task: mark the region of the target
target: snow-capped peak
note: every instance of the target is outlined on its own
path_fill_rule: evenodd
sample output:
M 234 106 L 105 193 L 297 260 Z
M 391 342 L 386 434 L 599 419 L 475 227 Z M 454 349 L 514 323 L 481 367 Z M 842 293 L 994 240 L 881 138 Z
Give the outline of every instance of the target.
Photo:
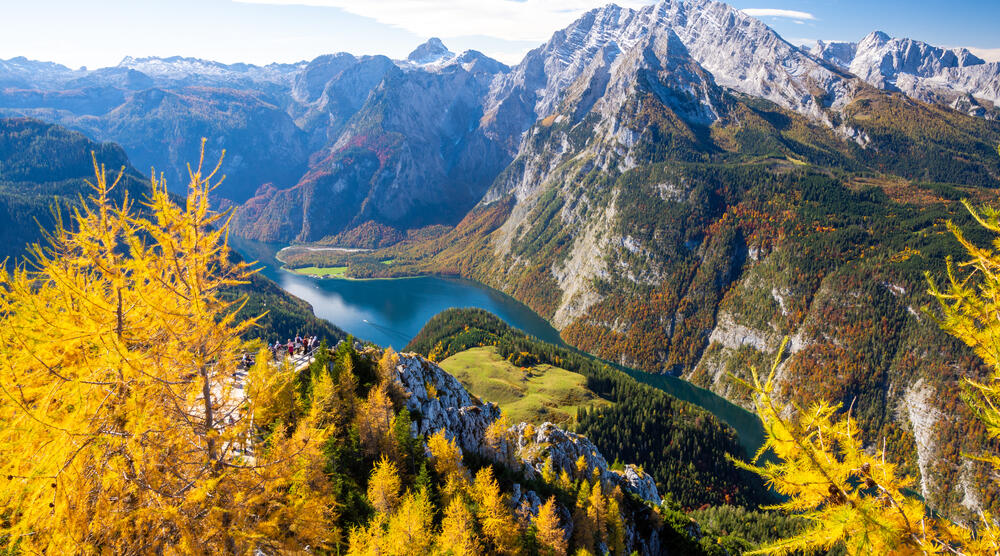
M 290 83 L 295 73 L 305 68 L 306 63 L 288 64 L 274 63 L 264 66 L 242 63 L 229 64 L 196 58 L 176 56 L 166 57 L 142 57 L 138 58 L 127 56 L 116 67 L 135 70 L 154 78 L 172 81 L 181 81 L 192 78 L 204 79 L 208 78 L 222 84 L 234 80 L 247 80 L 255 82 Z
M 944 48 L 908 38 L 895 38 L 881 31 L 873 31 L 857 43 L 831 42 L 818 41 L 811 54 L 847 70 L 879 88 L 901 91 L 918 100 L 942 103 L 973 115 L 983 116 L 989 114 L 975 99 L 984 99 L 994 103 L 1000 102 L 1000 63 L 987 63 L 964 48 Z
M 457 56 L 446 47 L 440 39 L 435 37 L 430 39 L 413 50 L 407 57 L 407 61 L 413 64 L 418 65 L 440 64 L 449 61 Z
M 904 73 L 920 77 L 932 77 L 941 73 L 943 69 L 980 65 L 986 62 L 964 49 L 946 49 L 933 46 L 927 43 L 906 38 L 893 38 L 879 30 L 868 35 L 858 43 L 855 57 L 850 66 L 851 71 L 870 82 L 876 82 L 879 76 L 890 82 L 894 82 L 898 74 Z

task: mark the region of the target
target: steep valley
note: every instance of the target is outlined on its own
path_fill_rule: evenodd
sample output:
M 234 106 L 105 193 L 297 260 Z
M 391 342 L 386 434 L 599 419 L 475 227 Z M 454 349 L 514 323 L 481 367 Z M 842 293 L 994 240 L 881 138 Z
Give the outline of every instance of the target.
M 938 328 L 925 273 L 941 281 L 947 256 L 963 256 L 946 223 L 951 221 L 977 243 L 989 240 L 959 201 L 996 204 L 1000 175 L 999 67 L 960 49 L 949 49 L 874 32 L 857 43 L 821 43 L 810 49 L 794 46 L 758 19 L 713 0 L 666 0 L 635 10 L 611 5 L 588 12 L 510 67 L 473 50 L 456 54 L 433 38 L 404 60 L 338 53 L 295 64 L 231 65 L 187 58 L 128 58 L 116 67 L 89 71 L 18 59 L 0 62 L 0 115 L 41 118 L 123 146 L 122 151 L 100 146 L 107 159 L 163 168 L 170 184 L 182 185 L 199 136 L 208 137 L 208 156 L 229 150 L 222 169 L 230 178 L 215 194 L 218 203 L 233 207 L 232 232 L 250 240 L 365 249 L 357 252 L 292 249 L 283 259 L 291 269 L 334 267 L 347 279 L 441 274 L 474 280 L 520 300 L 556 328 L 568 345 L 649 374 L 677 376 L 752 410 L 751 394 L 737 381 L 773 363 L 787 337 L 776 371 L 780 399 L 804 405 L 824 398 L 848 407 L 872 445 L 880 445 L 920 482 L 920 491 L 935 509 L 959 517 L 999 507 L 1000 495 L 987 466 L 966 456 L 988 443 L 985 430 L 960 400 L 961 384 L 987 376 L 983 361 Z M 25 219 L 12 218 L 11 239 L 23 243 Z M 40 214 L 41 200 L 5 195 Z
M 825 398 L 852 408 L 868 438 L 884 440 L 889 452 L 922 479 L 921 487 L 935 506 L 957 514 L 997 503 L 986 468 L 963 457 L 985 441 L 957 396 L 960 380 L 984 376 L 985 369 L 961 346 L 941 332 L 923 308 L 929 304 L 923 271 L 941 276 L 944 256 L 960 252 L 943 225 L 949 218 L 970 231 L 973 221 L 955 200 L 964 197 L 989 203 L 998 184 L 1000 124 L 886 91 L 832 71 L 827 101 L 801 106 L 784 97 L 752 97 L 754 82 L 718 80 L 703 68 L 717 63 L 699 43 L 686 44 L 676 24 L 652 27 L 647 21 L 675 21 L 669 10 L 634 14 L 609 8 L 588 15 L 530 55 L 505 78 L 503 89 L 519 100 L 535 90 L 534 104 L 518 104 L 530 124 L 514 158 L 474 209 L 455 227 L 364 254 L 301 253 L 289 261 L 291 266 L 344 265 L 353 277 L 436 273 L 468 277 L 513 295 L 550 321 L 570 344 L 606 359 L 654 373 L 674 373 L 750 408 L 751 399 L 729 374 L 747 379 L 750 368 L 768 369 L 784 337 L 791 338 L 778 373 L 782 396 L 801 404 Z M 913 421 L 913 388 L 923 392 L 920 415 L 949 415 L 931 426 Z M 742 25 L 765 40 L 770 30 L 733 14 L 730 24 Z

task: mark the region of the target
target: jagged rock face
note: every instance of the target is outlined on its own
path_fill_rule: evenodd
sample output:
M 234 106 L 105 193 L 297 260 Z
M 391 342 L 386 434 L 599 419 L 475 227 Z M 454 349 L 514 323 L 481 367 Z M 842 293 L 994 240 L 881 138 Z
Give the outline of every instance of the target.
M 629 463 L 622 472 L 612 471 L 603 456 L 594 444 L 586 437 L 563 430 L 551 423 L 544 423 L 536 428 L 521 422 L 510 429 L 516 439 L 516 448 L 522 462 L 540 474 L 547 460 L 551 458 L 553 469 L 558 473 L 564 470 L 571 474 L 575 473 L 575 463 L 580 457 L 584 457 L 588 470 L 598 470 L 602 483 L 621 486 L 624 491 L 631 492 L 657 506 L 662 502 L 652 477 Z M 534 430 L 534 434 L 527 434 L 526 431 Z
M 710 73 L 714 82 L 744 93 L 768 99 L 782 106 L 821 121 L 825 107 L 841 108 L 850 100 L 852 90 L 848 77 L 830 69 L 788 43 L 763 23 L 725 4 L 709 0 L 664 1 L 637 11 L 611 5 L 589 12 L 564 30 L 556 32 L 546 44 L 528 54 L 524 60 L 494 86 L 487 113 L 497 113 L 497 129 L 511 125 L 503 119 L 512 118 L 523 126 L 556 112 L 566 88 L 589 71 L 592 60 L 599 59 L 609 64 L 622 53 L 656 44 L 661 49 L 675 40 L 698 66 L 696 73 Z
M 346 70 L 357 64 L 358 60 L 353 55 L 346 53 L 336 53 L 338 54 L 322 55 L 309 62 L 303 70 L 295 76 L 291 94 L 296 101 L 304 104 L 316 101 L 323 93 L 328 83 Z
M 588 476 L 595 468 L 606 485 L 617 485 L 654 505 L 658 505 L 662 502 L 652 477 L 629 464 L 622 473 L 611 470 L 605 458 L 588 438 L 563 430 L 551 423 L 545 423 L 536 428 L 524 423 L 515 424 L 509 428 L 514 444 L 490 448 L 485 438 L 487 428 L 501 416 L 499 407 L 492 403 L 473 397 L 458 380 L 435 364 L 416 354 L 400 354 L 395 373 L 407 395 L 407 407 L 414 416 L 413 432 L 418 435 L 428 435 L 444 429 L 449 438 L 454 438 L 464 451 L 476 453 L 506 465 L 514 464 L 516 471 L 524 472 L 528 480 L 540 475 L 547 459 L 551 457 L 556 473 L 564 469 L 571 474 L 576 472 L 576 462 L 581 456 L 585 458 Z M 529 427 L 535 429 L 535 433 L 529 436 L 524 433 Z M 514 462 L 508 459 L 513 452 Z
M 971 115 L 996 117 L 989 105 L 1000 103 L 1000 64 L 986 62 L 965 49 L 945 49 L 907 38 L 895 38 L 876 30 L 857 43 L 819 43 L 811 50 L 812 54 L 856 75 L 873 85 L 883 89 L 900 91 L 916 99 L 926 102 L 943 104 Z
M 848 69 L 856 55 L 858 46 L 857 43 L 829 41 L 818 40 L 816 44 L 810 51 L 811 54 L 820 59 L 829 62 L 842 69 Z
M 407 61 L 416 64 L 423 65 L 448 60 L 455 57 L 455 54 L 446 47 L 439 38 L 435 38 L 430 39 L 412 51 L 407 57 Z
M 415 434 L 428 435 L 444 429 L 449 438 L 454 438 L 464 451 L 488 456 L 492 453 L 484 441 L 486 429 L 501 416 L 499 407 L 492 403 L 474 399 L 459 381 L 435 364 L 417 355 L 402 354 L 396 369 L 398 377 L 404 389 L 408 394 L 407 407 L 415 417 L 413 425 Z
M 708 126 L 719 119 L 723 94 L 711 75 L 698 64 L 674 31 L 669 28 L 657 28 L 624 48 L 613 42 L 600 42 L 609 35 L 598 23 L 625 18 L 622 9 L 612 5 L 589 14 L 578 22 L 565 38 L 559 32 L 542 52 L 532 52 L 526 62 L 546 52 L 550 53 L 543 65 L 549 69 L 546 87 L 538 90 L 534 110 L 524 118 L 534 123 L 536 118 L 550 118 L 553 124 L 575 125 L 589 117 L 594 124 L 585 149 L 567 138 L 548 142 L 547 149 L 554 143 L 562 144 L 557 157 L 543 156 L 529 134 L 520 145 L 519 158 L 525 160 L 524 170 L 502 175 L 484 198 L 487 203 L 512 192 L 520 201 L 530 197 L 548 178 L 551 171 L 568 158 L 581 156 L 581 150 L 598 159 L 604 168 L 611 154 L 625 154 L 644 130 L 644 121 L 637 121 L 636 111 L 643 109 L 643 102 L 630 102 L 647 94 L 692 125 Z M 529 80 L 512 86 L 508 94 L 519 99 L 531 98 L 534 85 Z M 518 67 L 515 71 L 528 72 L 526 67 Z M 499 110 L 511 101 L 505 100 Z
M 787 42 L 758 19 L 748 16 L 726 4 L 709 0 L 667 0 L 642 11 L 646 26 L 669 26 L 675 31 L 695 59 L 714 76 L 717 83 L 744 93 L 770 100 L 779 105 L 819 120 L 825 107 L 842 108 L 850 99 L 850 88 L 843 77 L 816 62 Z M 825 98 L 821 103 L 816 92 L 821 90 Z
M 564 469 L 572 476 L 576 474 L 576 460 L 582 456 L 586 462 L 585 474 L 589 479 L 595 472 L 608 489 L 618 486 L 653 505 L 659 505 L 661 500 L 652 477 L 629 464 L 622 472 L 610 470 L 605 458 L 588 438 L 560 429 L 549 422 L 539 425 L 532 436 L 525 433 L 529 425 L 519 422 L 507 431 L 513 441 L 501 440 L 501 444 L 491 447 L 486 440 L 487 427 L 502 416 L 497 405 L 471 396 L 460 382 L 437 365 L 417 354 L 399 354 L 395 377 L 407 395 L 407 408 L 413 417 L 412 433 L 416 436 L 433 434 L 443 429 L 447 437 L 455 440 L 464 452 L 476 453 L 522 474 L 528 480 L 536 479 L 541 473 L 547 459 L 551 458 L 556 473 Z M 661 553 L 660 539 L 655 530 L 645 536 L 639 534 L 635 516 L 624 512 L 626 550 L 652 555 Z M 526 521 L 536 515 L 543 502 L 536 492 L 514 483 L 511 495 L 512 508 Z M 572 524 L 570 509 L 557 505 L 563 523 Z M 567 539 L 572 530 L 566 530 Z
M 297 102 L 289 108 L 297 124 L 310 135 L 310 147 L 314 151 L 325 147 L 338 139 L 345 126 L 361 109 L 369 97 L 390 72 L 396 70 L 395 64 L 386 56 L 368 56 L 357 58 L 349 54 L 342 53 L 318 58 L 309 64 L 303 72 L 297 76 L 291 93 Z
M 893 38 L 882 32 L 873 32 L 864 38 L 856 47 L 855 55 L 848 68 L 851 72 L 876 85 L 880 79 L 894 80 L 899 74 L 904 73 L 920 77 L 932 77 L 938 75 L 945 69 L 980 65 L 986 63 L 965 49 L 954 50 L 938 48 L 922 42 L 906 38 Z

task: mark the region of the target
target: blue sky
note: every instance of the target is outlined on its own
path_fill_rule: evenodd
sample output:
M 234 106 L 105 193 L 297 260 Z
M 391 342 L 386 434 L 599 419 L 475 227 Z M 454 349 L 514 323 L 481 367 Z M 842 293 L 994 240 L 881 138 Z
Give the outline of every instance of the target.
M 511 64 L 585 10 L 606 3 L 600 0 L 101 0 L 82 2 L 75 0 L 0 0 L 0 58 L 19 56 L 59 62 L 73 67 L 114 65 L 125 56 L 193 56 L 227 62 L 287 62 L 309 59 L 324 53 L 346 51 L 358 54 L 380 53 L 399 58 L 431 36 L 440 36 L 453 51 L 475 48 Z M 1000 59 L 1000 0 L 957 0 L 946 2 L 923 0 L 732 0 L 730 4 L 755 14 L 793 43 L 808 40 L 857 40 L 876 28 L 895 36 L 907 36 L 944 46 L 963 46 L 992 50 L 980 53 L 991 59 Z M 649 2 L 645 0 L 619 0 L 617 4 L 635 7 Z

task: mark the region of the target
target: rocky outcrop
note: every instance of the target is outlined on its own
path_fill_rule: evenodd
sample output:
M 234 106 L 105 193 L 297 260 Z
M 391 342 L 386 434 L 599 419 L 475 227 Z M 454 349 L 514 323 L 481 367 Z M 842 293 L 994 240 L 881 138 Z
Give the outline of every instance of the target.
M 920 473 L 920 487 L 922 496 L 929 497 L 934 488 L 932 471 L 931 467 L 935 458 L 938 443 L 935 432 L 935 426 L 939 423 L 943 416 L 932 402 L 935 396 L 933 389 L 921 379 L 908 388 L 903 399 L 903 408 L 912 428 L 917 454 L 917 463 Z
M 481 400 L 471 395 L 459 381 L 436 364 L 417 354 L 400 354 L 395 373 L 407 395 L 407 407 L 414 416 L 412 432 L 416 435 L 428 435 L 444 429 L 448 438 L 453 438 L 464 451 L 473 452 L 506 465 L 511 464 L 507 454 L 514 453 L 516 470 L 524 472 L 528 480 L 540 474 L 545 463 L 550 457 L 557 473 L 563 470 L 574 473 L 577 460 L 582 456 L 587 463 L 588 475 L 596 469 L 603 482 L 609 485 L 617 485 L 654 505 L 659 505 L 661 500 L 652 477 L 632 465 L 627 465 L 622 472 L 611 470 L 606 460 L 595 445 L 586 437 L 564 430 L 551 423 L 545 423 L 537 427 L 524 423 L 515 424 L 507 430 L 513 444 L 490 447 L 485 439 L 487 430 L 502 414 L 495 403 Z
M 536 427 L 521 422 L 507 429 L 507 438 L 492 446 L 486 439 L 486 430 L 501 417 L 499 406 L 471 395 L 458 380 L 434 363 L 417 354 L 399 354 L 395 375 L 407 396 L 406 404 L 413 417 L 411 433 L 416 436 L 429 435 L 443 429 L 447 437 L 454 439 L 464 452 L 477 454 L 522 474 L 527 481 L 539 478 L 546 463 L 550 461 L 557 474 L 564 470 L 572 476 L 578 475 L 576 462 L 582 457 L 586 463 L 584 475 L 590 477 L 596 474 L 607 488 L 621 487 L 623 492 L 630 493 L 651 505 L 658 506 L 662 501 L 652 477 L 630 463 L 622 471 L 612 470 L 596 446 L 586 437 L 566 431 L 548 422 Z M 510 495 L 513 507 L 524 515 L 536 515 L 543 500 L 535 492 L 516 483 Z M 629 515 L 625 515 L 626 535 L 630 549 L 646 554 L 659 554 L 659 540 L 655 533 L 645 538 L 640 537 Z M 569 509 L 561 508 L 564 523 L 570 523 Z
M 463 451 L 476 453 L 488 457 L 494 454 L 484 440 L 487 428 L 500 417 L 500 410 L 497 405 L 479 400 L 470 395 L 460 382 L 437 365 L 418 355 L 401 355 L 396 369 L 398 377 L 404 389 L 408 394 L 407 407 L 414 416 L 413 431 L 416 435 L 430 435 L 444 428 L 448 437 L 455 439 Z
M 544 423 L 536 428 L 524 422 L 510 428 L 516 443 L 519 460 L 534 472 L 540 474 L 549 460 L 554 471 L 558 473 L 565 471 L 571 475 L 575 474 L 576 463 L 581 457 L 585 460 L 587 468 L 591 474 L 596 469 L 604 484 L 621 486 L 623 491 L 630 492 L 656 505 L 662 502 L 652 477 L 629 463 L 622 472 L 610 470 L 608 463 L 597 448 L 587 437 L 565 431 L 551 423 Z

